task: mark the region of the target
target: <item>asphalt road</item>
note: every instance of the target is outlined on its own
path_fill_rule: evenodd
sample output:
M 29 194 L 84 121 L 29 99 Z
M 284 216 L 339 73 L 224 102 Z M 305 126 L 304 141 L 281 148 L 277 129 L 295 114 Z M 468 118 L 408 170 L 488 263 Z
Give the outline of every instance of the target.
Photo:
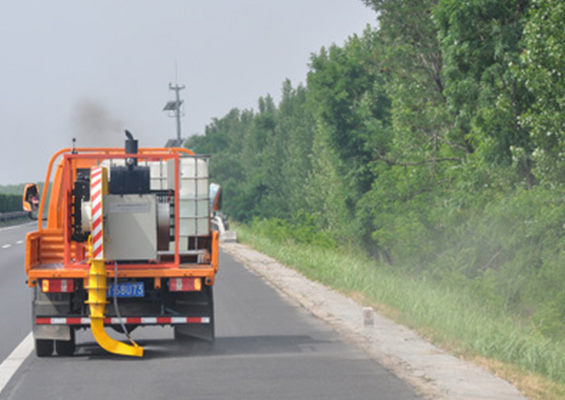
M 31 330 L 31 294 L 26 284 L 26 276 L 24 268 L 25 250 L 25 233 L 32 230 L 36 229 L 36 225 L 30 224 L 14 227 L 0 228 L 0 355 L 0 362 L 6 358 Z
M 141 328 L 133 332 L 134 339 L 146 348 L 143 360 L 110 355 L 98 347 L 88 330 L 77 333 L 77 353 L 72 357 L 37 358 L 33 353 L 27 358 L 0 395 L 0 400 L 68 399 L 95 400 L 182 399 L 243 399 L 247 400 L 292 399 L 348 400 L 363 399 L 390 400 L 410 400 L 418 398 L 406 385 L 322 322 L 303 309 L 292 304 L 262 280 L 226 254 L 220 253 L 220 270 L 215 288 L 216 318 L 216 343 L 212 349 L 195 344 L 179 345 L 173 339 L 172 328 Z M 23 268 L 24 246 L 19 242 L 30 227 L 0 230 L 0 312 L 4 323 L 0 324 L 0 363 L 30 331 L 30 291 L 25 285 Z

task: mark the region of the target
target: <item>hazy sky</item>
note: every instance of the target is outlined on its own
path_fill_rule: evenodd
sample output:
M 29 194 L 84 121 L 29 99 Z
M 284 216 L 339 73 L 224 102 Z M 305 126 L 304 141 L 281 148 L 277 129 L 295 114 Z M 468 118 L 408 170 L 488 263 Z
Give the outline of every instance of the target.
M 71 137 L 78 137 L 78 145 L 123 146 L 125 126 L 140 140 L 140 146 L 163 146 L 168 138 L 176 137 L 175 122 L 162 110 L 166 102 L 175 98 L 168 86 L 178 74 L 178 83 L 187 86 L 181 93 L 185 103 L 182 124 L 183 137 L 202 132 L 212 119 L 222 117 L 232 108 L 255 108 L 258 97 L 271 94 L 278 103 L 283 79 L 290 78 L 294 85 L 305 82 L 310 54 L 333 43 L 340 45 L 353 33 L 361 33 L 367 24 L 375 25 L 376 14 L 359 0 L 105 0 L 0 0 L 0 185 L 44 180 L 48 162 L 52 154 L 62 148 L 71 146 Z

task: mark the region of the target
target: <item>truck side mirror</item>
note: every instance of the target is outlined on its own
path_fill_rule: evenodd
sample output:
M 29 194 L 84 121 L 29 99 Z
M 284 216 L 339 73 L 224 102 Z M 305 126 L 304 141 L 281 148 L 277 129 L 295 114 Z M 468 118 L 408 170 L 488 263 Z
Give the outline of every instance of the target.
M 29 212 L 30 218 L 34 219 L 34 215 L 36 215 L 39 208 L 40 197 L 39 196 L 39 190 L 37 185 L 33 183 L 29 183 L 25 185 L 22 200 L 22 206 L 23 210 Z
M 215 183 L 211 183 L 209 192 L 210 194 L 210 206 L 211 212 L 216 212 L 221 211 L 222 205 L 222 192 L 221 187 L 220 185 Z

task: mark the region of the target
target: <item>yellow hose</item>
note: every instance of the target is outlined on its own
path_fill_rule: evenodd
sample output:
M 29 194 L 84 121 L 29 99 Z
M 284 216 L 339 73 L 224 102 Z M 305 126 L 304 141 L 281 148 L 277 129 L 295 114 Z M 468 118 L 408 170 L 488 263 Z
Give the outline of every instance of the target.
M 89 240 L 88 244 L 90 268 L 88 276 L 88 300 L 85 302 L 89 305 L 90 311 L 90 319 L 91 329 L 95 339 L 100 346 L 107 351 L 116 354 L 140 357 L 143 357 L 143 348 L 132 341 L 133 346 L 128 345 L 112 338 L 107 334 L 104 328 L 105 309 L 107 302 L 106 292 L 107 288 L 106 268 L 105 264 L 103 248 L 103 195 L 107 193 L 107 169 L 102 167 L 93 167 L 91 171 L 91 193 L 92 199 L 96 198 L 96 205 L 92 207 L 97 209 L 97 221 L 92 215 L 93 223 L 97 227 L 92 230 L 97 232 L 96 240 L 94 246 L 92 240 L 92 234 Z M 95 180 L 93 177 L 95 168 L 97 177 Z M 93 255 L 94 252 L 93 247 L 96 247 L 96 256 Z
M 95 339 L 102 348 L 111 353 L 130 356 L 143 357 L 143 348 L 132 341 L 133 346 L 128 345 L 119 341 L 115 340 L 109 336 L 104 329 L 105 307 L 107 303 L 106 290 L 106 267 L 103 260 L 91 260 L 91 266 L 88 277 L 88 302 L 90 309 L 90 313 L 91 329 Z

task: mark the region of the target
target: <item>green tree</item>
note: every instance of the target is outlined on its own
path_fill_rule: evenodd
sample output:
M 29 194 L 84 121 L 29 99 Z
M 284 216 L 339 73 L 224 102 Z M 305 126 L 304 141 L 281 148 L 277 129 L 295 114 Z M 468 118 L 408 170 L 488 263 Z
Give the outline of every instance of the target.
M 306 199 L 305 190 L 308 177 L 312 168 L 312 161 L 315 156 L 312 150 L 315 132 L 315 125 L 313 116 L 308 106 L 307 89 L 301 85 L 294 89 L 290 81 L 286 80 L 283 85 L 282 92 L 282 98 L 278 108 L 278 114 L 275 138 L 278 144 L 273 147 L 277 149 L 274 155 L 280 159 L 280 170 L 273 170 L 273 174 L 277 176 L 279 180 L 276 190 L 279 208 L 286 210 L 285 218 L 291 218 L 301 212 L 309 212 Z
M 472 147 L 466 139 L 453 129 L 453 120 L 446 105 L 444 90 L 445 84 L 443 74 L 444 63 L 441 45 L 438 39 L 438 28 L 433 18 L 438 0 L 363 0 L 379 14 L 380 36 L 384 50 L 382 54 L 382 69 L 387 73 L 390 82 L 387 86 L 387 92 L 392 101 L 392 118 L 395 141 L 395 151 L 390 163 L 428 165 L 434 175 L 439 163 L 446 162 L 460 161 L 465 154 L 473 151 Z
M 382 48 L 377 31 L 368 27 L 361 37 L 356 35 L 349 38 L 342 47 L 334 45 L 311 57 L 311 70 L 308 75 L 308 90 L 309 104 L 316 122 L 316 134 L 314 141 L 312 172 L 309 179 L 309 203 L 319 225 L 325 229 L 332 229 L 339 239 L 357 240 L 361 239 L 366 242 L 370 240 L 371 224 L 364 223 L 359 220 L 358 200 L 370 189 L 375 177 L 371 166 L 374 160 L 387 156 L 390 144 L 390 100 L 385 90 L 386 76 L 381 69 L 381 58 Z
M 532 4 L 530 17 L 525 29 L 525 50 L 522 54 L 521 60 L 523 64 L 521 71 L 522 82 L 529 90 L 534 100 L 529 111 L 523 116 L 522 121 L 530 130 L 536 148 L 534 156 L 537 164 L 538 176 L 545 182 L 551 184 L 562 184 L 565 180 L 565 81 L 563 69 L 565 57 L 565 31 L 562 24 L 565 19 L 565 5 L 562 1 L 552 0 L 534 0 Z
M 354 35 L 341 47 L 333 45 L 328 49 L 322 48 L 319 54 L 312 56 L 308 78 L 308 87 L 311 106 L 320 134 L 326 135 L 329 144 L 343 165 L 339 172 L 352 184 L 350 188 L 358 195 L 367 191 L 370 187 L 373 178 L 369 166 L 373 156 L 372 144 L 387 145 L 378 139 L 389 122 L 390 101 L 382 89 L 385 77 L 380 72 L 378 56 L 379 51 L 377 33 L 368 28 L 362 37 Z M 378 151 L 385 152 L 381 147 Z
M 530 157 L 532 147 L 529 132 L 521 123 L 520 118 L 531 102 L 531 97 L 510 65 L 520 65 L 520 55 L 523 50 L 522 37 L 529 6 L 529 0 L 477 0 L 462 2 L 454 0 L 441 0 L 435 10 L 434 17 L 438 24 L 444 63 L 443 74 L 445 78 L 445 95 L 458 131 L 477 151 L 477 155 L 495 167 L 508 166 L 512 163 L 513 156 L 520 155 L 519 165 L 519 174 L 526 182 L 527 186 L 531 188 L 534 182 L 531 170 L 532 165 Z

